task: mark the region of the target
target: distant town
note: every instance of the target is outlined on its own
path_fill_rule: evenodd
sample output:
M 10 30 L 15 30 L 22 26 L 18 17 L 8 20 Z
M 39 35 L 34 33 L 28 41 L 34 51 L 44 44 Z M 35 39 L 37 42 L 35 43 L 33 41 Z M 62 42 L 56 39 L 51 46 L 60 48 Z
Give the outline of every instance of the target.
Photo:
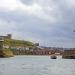
M 39 43 L 35 43 L 28 41 L 20 40 L 12 39 L 12 35 L 10 34 L 9 34 L 5 36 L 0 36 L 0 57 L 10 57 L 16 55 L 54 55 L 52 54 L 57 55 L 62 55 L 63 58 L 70 57 L 70 58 L 73 57 L 71 58 L 75 57 L 75 48 L 66 48 L 52 47 L 48 47 L 40 46 Z

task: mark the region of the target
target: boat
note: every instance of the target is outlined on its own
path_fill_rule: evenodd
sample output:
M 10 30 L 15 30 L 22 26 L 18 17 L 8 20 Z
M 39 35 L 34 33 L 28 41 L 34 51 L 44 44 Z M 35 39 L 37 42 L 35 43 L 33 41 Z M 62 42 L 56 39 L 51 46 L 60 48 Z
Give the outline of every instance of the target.
M 51 59 L 57 59 L 57 58 L 54 54 L 53 56 L 52 54 Z

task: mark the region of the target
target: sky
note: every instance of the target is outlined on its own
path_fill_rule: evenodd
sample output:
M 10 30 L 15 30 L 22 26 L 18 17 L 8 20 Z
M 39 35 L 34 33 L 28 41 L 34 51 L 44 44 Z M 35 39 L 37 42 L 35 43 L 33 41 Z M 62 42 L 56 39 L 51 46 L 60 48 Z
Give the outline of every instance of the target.
M 0 35 L 12 34 L 12 38 L 16 39 L 25 40 L 31 41 L 35 43 L 40 43 L 41 46 L 56 47 L 57 47 L 74 48 L 75 46 L 75 33 L 73 31 L 75 28 L 75 1 L 73 0 L 0 0 Z

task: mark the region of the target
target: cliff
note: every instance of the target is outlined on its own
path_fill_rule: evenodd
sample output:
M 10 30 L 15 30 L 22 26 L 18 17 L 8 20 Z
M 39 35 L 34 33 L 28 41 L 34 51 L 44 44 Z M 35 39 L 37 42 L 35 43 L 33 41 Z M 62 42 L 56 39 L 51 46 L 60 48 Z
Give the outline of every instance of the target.
M 0 57 L 10 57 L 14 56 L 12 51 L 10 50 L 0 50 Z

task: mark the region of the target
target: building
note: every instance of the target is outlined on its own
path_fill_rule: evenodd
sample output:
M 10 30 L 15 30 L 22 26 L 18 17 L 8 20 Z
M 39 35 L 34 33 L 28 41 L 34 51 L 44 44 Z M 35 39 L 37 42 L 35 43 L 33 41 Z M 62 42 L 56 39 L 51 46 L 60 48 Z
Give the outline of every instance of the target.
M 62 57 L 63 58 L 71 59 L 75 59 L 75 50 L 64 50 Z
M 7 36 L 0 36 L 0 40 L 9 39 L 11 39 L 12 35 L 11 37 L 11 34 L 7 34 Z

